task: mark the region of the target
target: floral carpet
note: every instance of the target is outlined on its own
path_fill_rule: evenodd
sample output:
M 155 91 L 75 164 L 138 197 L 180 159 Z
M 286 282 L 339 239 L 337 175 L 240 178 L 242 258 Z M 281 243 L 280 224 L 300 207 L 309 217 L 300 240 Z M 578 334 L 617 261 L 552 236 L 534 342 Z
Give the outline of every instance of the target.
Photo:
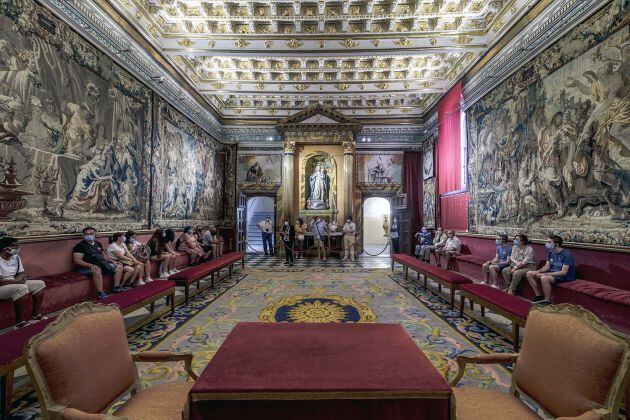
M 400 271 L 394 273 L 386 269 L 345 268 L 281 268 L 247 269 L 233 278 L 220 281 L 214 289 L 208 289 L 194 297 L 188 306 L 178 306 L 174 315 L 166 314 L 128 335 L 131 351 L 168 350 L 180 352 L 191 352 L 195 355 L 193 369 L 198 373 L 202 371 L 237 322 L 245 321 L 282 322 L 363 322 L 400 323 L 441 373 L 447 377 L 453 376 L 457 369 L 455 358 L 459 355 L 480 352 L 511 352 L 511 342 L 493 329 L 468 316 L 460 317 L 458 310 L 452 310 L 444 299 L 431 293 L 426 293 L 418 283 L 404 278 Z M 506 391 L 510 383 L 510 369 L 501 365 L 469 367 L 460 384 Z M 159 383 L 185 380 L 186 375 L 180 363 L 138 363 L 142 384 L 148 386 Z M 26 386 L 18 391 L 13 405 L 16 418 L 37 418 L 36 397 L 30 386 Z

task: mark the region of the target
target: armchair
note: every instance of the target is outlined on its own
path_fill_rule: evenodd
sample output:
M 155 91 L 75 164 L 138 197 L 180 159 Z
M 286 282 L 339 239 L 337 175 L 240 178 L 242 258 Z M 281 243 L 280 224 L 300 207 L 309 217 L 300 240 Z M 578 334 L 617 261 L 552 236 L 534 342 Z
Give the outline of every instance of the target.
M 192 370 L 192 354 L 179 354 L 153 351 L 133 354 L 129 350 L 125 328 L 121 312 L 115 305 L 101 305 L 87 302 L 73 306 L 66 310 L 42 332 L 29 340 L 24 351 L 27 369 L 37 392 L 43 419 L 84 420 L 114 420 L 131 419 L 136 420 L 181 419 L 188 393 L 193 383 L 185 382 L 162 384 L 143 389 L 140 385 L 138 371 L 134 362 L 156 362 L 183 361 L 188 374 L 193 380 L 197 377 Z M 115 402 L 128 395 L 128 399 L 111 415 L 107 414 Z
M 629 339 L 614 332 L 593 314 L 579 306 L 563 304 L 533 308 L 529 314 L 525 338 L 519 354 L 481 354 L 473 356 L 458 356 L 457 361 L 459 370 L 451 382 L 455 399 L 456 415 L 458 419 L 500 418 L 505 420 L 514 419 L 540 419 L 519 397 L 523 393 L 538 404 L 545 417 L 580 420 L 617 419 L 623 394 L 630 379 L 630 344 Z M 514 364 L 510 394 L 476 388 L 455 388 L 469 363 L 482 364 Z

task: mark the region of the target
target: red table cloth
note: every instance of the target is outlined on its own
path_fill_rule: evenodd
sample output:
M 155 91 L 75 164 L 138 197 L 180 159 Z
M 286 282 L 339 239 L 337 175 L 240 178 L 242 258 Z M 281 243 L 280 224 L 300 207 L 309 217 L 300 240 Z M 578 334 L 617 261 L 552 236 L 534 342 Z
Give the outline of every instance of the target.
M 341 418 L 345 420 L 360 419 L 448 419 L 451 413 L 451 390 L 448 384 L 400 325 L 394 324 L 238 323 L 190 390 L 188 405 L 190 419 L 285 419 L 314 420 Z

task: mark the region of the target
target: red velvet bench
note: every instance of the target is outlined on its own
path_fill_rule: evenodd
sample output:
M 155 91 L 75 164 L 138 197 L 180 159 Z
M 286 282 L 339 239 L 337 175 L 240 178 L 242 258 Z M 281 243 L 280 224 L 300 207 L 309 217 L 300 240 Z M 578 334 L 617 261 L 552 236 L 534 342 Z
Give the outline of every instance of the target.
M 115 303 L 120 309 L 124 316 L 150 304 L 150 312 L 153 314 L 156 301 L 162 298 L 166 298 L 166 305 L 170 305 L 170 310 L 172 314 L 175 309 L 175 282 L 164 280 L 156 280 L 117 294 L 111 294 L 98 302 L 105 305 Z
M 520 327 L 525 327 L 526 322 L 532 303 L 523 299 L 516 297 L 505 292 L 487 285 L 477 284 L 468 284 L 460 286 L 460 294 L 461 298 L 460 307 L 460 316 L 463 316 L 465 301 L 468 298 L 472 306 L 474 302 L 478 303 L 481 307 L 481 313 L 484 317 L 486 307 L 496 313 L 508 319 L 512 322 L 513 341 L 514 351 L 517 352 L 519 343 L 519 331 Z
M 214 287 L 214 279 L 215 273 L 219 276 L 221 268 L 229 268 L 229 277 L 231 277 L 233 270 L 232 265 L 240 260 L 244 269 L 244 263 L 245 253 L 241 252 L 232 252 L 205 263 L 200 264 L 186 269 L 172 275 L 168 279 L 180 287 L 184 287 L 185 293 L 185 304 L 188 305 L 190 297 L 190 285 L 196 282 L 197 294 L 206 288 L 200 289 L 200 281 L 211 274 L 211 282 L 210 287 Z
M 418 281 L 421 274 L 424 276 L 424 289 L 427 290 L 427 278 L 430 278 L 438 283 L 438 289 L 441 293 L 441 287 L 444 286 L 450 289 L 450 306 L 454 309 L 454 299 L 455 293 L 463 285 L 473 283 L 470 279 L 463 275 L 419 260 L 411 256 L 403 254 L 394 254 L 392 257 L 392 272 L 394 268 L 394 262 L 398 262 L 404 266 L 406 279 L 408 275 L 408 269 L 411 268 L 418 273 Z

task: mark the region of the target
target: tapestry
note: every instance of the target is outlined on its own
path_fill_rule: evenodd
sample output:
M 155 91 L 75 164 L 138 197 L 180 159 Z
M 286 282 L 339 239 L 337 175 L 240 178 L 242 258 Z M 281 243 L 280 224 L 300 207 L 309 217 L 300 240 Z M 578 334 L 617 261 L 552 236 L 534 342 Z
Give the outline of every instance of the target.
M 527 232 L 531 236 L 540 238 L 550 233 L 558 234 L 569 241 L 629 246 L 630 240 L 630 50 L 628 25 L 619 25 L 628 12 L 622 12 L 620 1 L 615 2 L 577 27 L 506 80 L 469 110 L 469 182 L 471 194 L 470 226 L 472 231 L 486 234 Z
M 146 188 L 149 183 L 148 159 L 150 155 L 149 122 L 150 97 L 146 88 L 42 7 L 30 0 L 18 1 L 2 0 L 0 5 L 0 140 L 4 146 L 0 152 L 0 230 L 18 236 L 79 232 L 88 223 L 100 230 L 140 229 L 148 227 L 148 204 Z
M 436 186 L 435 177 L 424 181 L 423 186 L 423 226 L 430 228 L 436 228 L 435 200 L 436 202 Z
M 357 182 L 361 183 L 380 184 L 402 184 L 402 179 L 403 157 L 403 153 L 394 153 L 388 154 L 378 153 L 376 154 L 357 154 Z
M 282 155 L 278 154 L 257 155 L 239 154 L 238 157 L 237 182 L 241 183 L 256 184 L 282 184 Z
M 156 166 L 156 182 L 154 182 L 154 197 L 158 197 L 155 208 L 155 224 L 159 226 L 180 227 L 197 224 L 200 222 L 216 224 L 222 216 L 224 191 L 224 180 L 223 173 L 226 162 L 226 156 L 221 154 L 220 145 L 206 133 L 166 103 L 160 102 L 158 118 L 158 135 L 154 145 L 154 158 Z
M 426 180 L 434 176 L 434 140 L 432 139 L 425 142 L 423 146 L 423 171 L 422 169 L 423 176 L 423 180 L 427 181 Z

